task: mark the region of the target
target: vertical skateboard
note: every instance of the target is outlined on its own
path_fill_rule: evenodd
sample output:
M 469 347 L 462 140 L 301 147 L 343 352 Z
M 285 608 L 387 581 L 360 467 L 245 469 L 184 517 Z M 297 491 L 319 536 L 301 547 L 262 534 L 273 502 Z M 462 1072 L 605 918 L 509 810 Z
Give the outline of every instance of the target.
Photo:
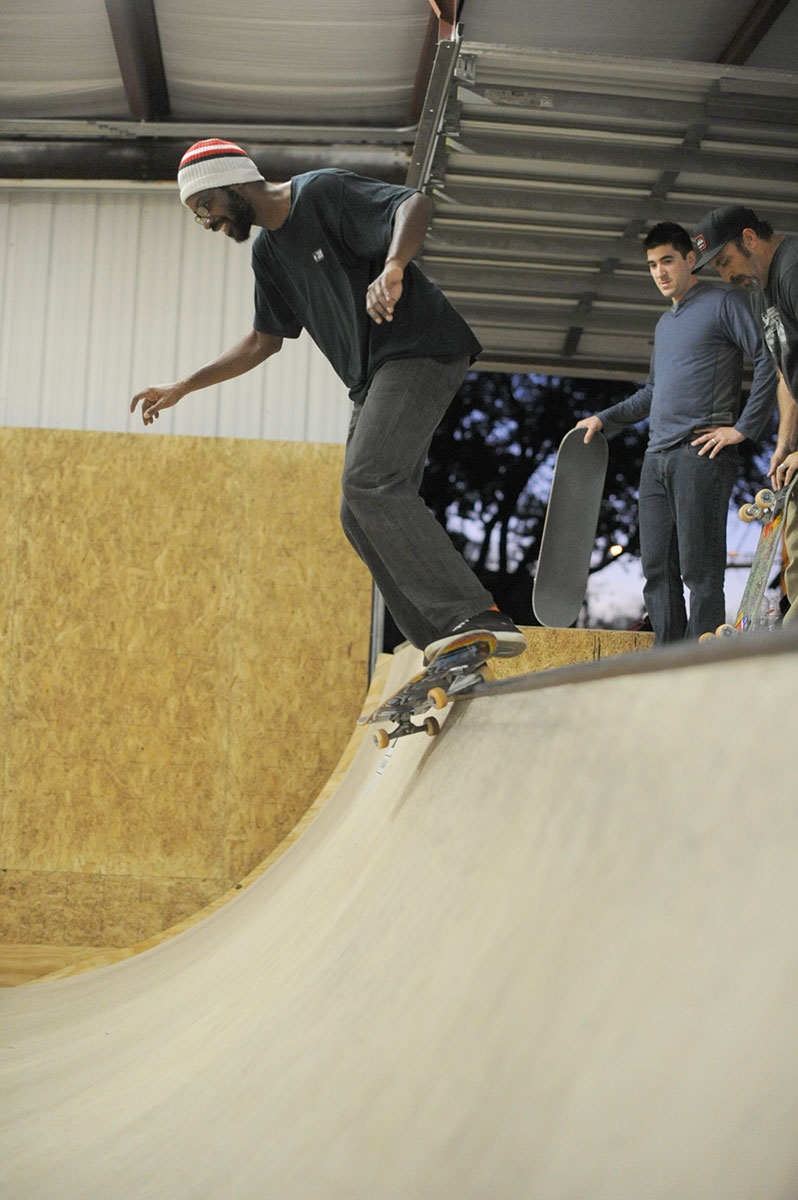
M 533 610 L 538 621 L 545 626 L 567 627 L 575 623 L 584 600 L 607 468 L 608 450 L 606 439 L 599 431 L 585 444 L 585 428 L 574 428 L 567 433 L 560 444 L 556 458 L 533 592 Z
M 497 642 L 493 633 L 486 631 L 474 631 L 461 637 L 434 656 L 424 670 L 410 680 L 392 696 L 385 700 L 370 714 L 359 719 L 358 724 L 396 721 L 395 727 L 389 731 L 381 729 L 375 732 L 373 740 L 378 747 L 384 749 L 395 739 L 415 733 L 426 733 L 429 737 L 440 733 L 440 726 L 434 715 L 426 716 L 420 725 L 411 718 L 423 715 L 431 709 L 441 710 L 458 695 L 465 695 L 469 689 L 486 678 L 485 663 L 496 652 Z
M 750 632 L 757 626 L 763 599 L 770 579 L 778 549 L 781 543 L 787 507 L 792 495 L 795 479 L 775 493 L 771 488 L 761 489 L 756 495 L 753 502 L 745 504 L 738 510 L 740 518 L 746 522 L 758 521 L 762 526 L 758 543 L 734 624 L 723 624 L 714 632 L 717 637 L 731 636 L 741 632 Z M 713 636 L 711 632 L 702 637 Z

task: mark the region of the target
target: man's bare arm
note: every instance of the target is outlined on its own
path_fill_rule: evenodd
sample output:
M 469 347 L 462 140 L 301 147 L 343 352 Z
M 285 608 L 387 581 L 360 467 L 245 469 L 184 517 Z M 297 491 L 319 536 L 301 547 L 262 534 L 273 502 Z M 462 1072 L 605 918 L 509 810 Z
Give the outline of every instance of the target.
M 417 192 L 406 199 L 395 212 L 392 238 L 388 250 L 383 271 L 370 285 L 367 292 L 366 305 L 369 314 L 376 323 L 392 320 L 395 306 L 402 294 L 404 270 L 424 242 L 430 218 L 431 202 L 423 193 Z
M 241 375 L 256 367 L 281 349 L 283 339 L 272 335 L 260 333 L 253 329 L 235 346 L 182 380 L 168 385 L 152 385 L 137 393 L 131 401 L 130 411 L 134 412 L 140 400 L 142 419 L 145 425 L 152 424 L 163 410 L 173 406 L 186 395 Z
M 777 391 L 779 414 L 779 424 L 776 447 L 770 461 L 769 474 L 777 488 L 792 480 L 798 469 L 798 455 L 795 451 L 798 447 L 798 404 L 792 395 L 782 375 L 780 373 Z

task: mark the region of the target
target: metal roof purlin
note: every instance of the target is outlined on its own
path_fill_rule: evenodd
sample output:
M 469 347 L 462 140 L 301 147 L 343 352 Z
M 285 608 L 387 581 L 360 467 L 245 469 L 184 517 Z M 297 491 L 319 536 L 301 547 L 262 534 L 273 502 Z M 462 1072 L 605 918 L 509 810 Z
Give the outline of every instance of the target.
M 453 27 L 450 35 L 439 40 L 416 137 L 406 182 L 407 186 L 422 189 L 426 186 L 439 138 L 444 114 L 455 70 L 463 34 L 459 27 Z M 446 32 L 450 27 L 442 22 L 442 31 Z
M 470 322 L 483 345 L 482 368 L 638 379 L 647 373 L 655 321 L 663 303 L 648 277 L 641 245 L 643 232 L 658 220 L 675 220 L 690 230 L 707 208 L 736 199 L 757 208 L 783 232 L 798 232 L 798 120 L 798 74 L 719 64 L 672 62 L 521 49 L 463 40 L 426 185 L 436 200 L 430 232 L 419 260 Z

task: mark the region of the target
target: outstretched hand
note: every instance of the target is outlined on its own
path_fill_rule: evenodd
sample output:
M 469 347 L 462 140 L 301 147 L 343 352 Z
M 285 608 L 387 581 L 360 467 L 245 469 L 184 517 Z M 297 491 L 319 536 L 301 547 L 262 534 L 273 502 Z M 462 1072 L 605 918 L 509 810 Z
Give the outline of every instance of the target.
M 402 294 L 404 269 L 398 262 L 388 262 L 381 273 L 369 286 L 366 296 L 366 306 L 368 314 L 377 324 L 392 320 L 395 306 Z
M 143 422 L 146 426 L 152 424 L 162 411 L 177 404 L 186 392 L 177 383 L 163 386 L 151 386 L 144 389 L 133 397 L 130 407 L 131 413 L 135 412 L 137 405 L 141 400 L 141 413 Z

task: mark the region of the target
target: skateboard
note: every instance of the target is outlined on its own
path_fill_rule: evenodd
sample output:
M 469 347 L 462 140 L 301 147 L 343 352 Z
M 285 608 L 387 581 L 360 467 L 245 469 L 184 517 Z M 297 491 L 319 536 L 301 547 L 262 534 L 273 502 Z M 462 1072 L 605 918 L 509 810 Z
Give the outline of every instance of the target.
M 748 578 L 734 623 L 725 623 L 719 626 L 715 632 L 702 635 L 702 640 L 713 637 L 725 637 L 748 632 L 757 628 L 760 611 L 782 536 L 787 505 L 790 499 L 795 481 L 775 492 L 769 488 L 760 489 L 753 501 L 742 505 L 738 511 L 740 518 L 746 522 L 760 521 L 762 528 Z
M 484 681 L 487 676 L 485 663 L 497 650 L 497 639 L 489 631 L 474 631 L 461 637 L 433 657 L 425 669 L 406 683 L 394 695 L 383 701 L 370 715 L 359 718 L 358 724 L 394 721 L 397 725 L 391 730 L 377 730 L 373 736 L 374 745 L 382 749 L 387 748 L 390 742 L 407 735 L 419 733 L 435 736 L 440 732 L 439 721 L 432 715 L 426 716 L 421 724 L 413 722 L 413 717 L 419 717 L 433 709 L 442 710 L 456 696 L 464 694 L 476 684 Z
M 545 626 L 568 627 L 576 621 L 584 599 L 607 469 L 608 451 L 606 438 L 598 431 L 588 444 L 584 442 L 585 428 L 573 428 L 561 441 L 556 457 L 533 591 L 533 610 L 538 621 Z

